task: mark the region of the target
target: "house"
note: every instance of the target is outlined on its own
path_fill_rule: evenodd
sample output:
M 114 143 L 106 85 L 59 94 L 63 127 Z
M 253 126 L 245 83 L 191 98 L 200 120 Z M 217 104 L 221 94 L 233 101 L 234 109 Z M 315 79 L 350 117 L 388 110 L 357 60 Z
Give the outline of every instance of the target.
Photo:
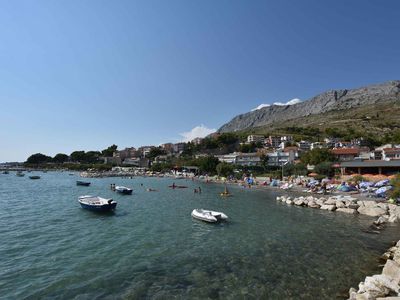
M 351 161 L 358 157 L 360 153 L 360 149 L 358 148 L 334 148 L 336 149 L 332 149 L 331 151 L 339 161 Z
M 261 160 L 259 155 L 256 153 L 239 153 L 236 158 L 236 163 L 237 165 L 246 166 L 255 166 L 260 165 Z
M 305 141 L 303 140 L 297 143 L 297 144 L 301 152 L 302 151 L 309 151 L 311 148 L 311 143 L 309 141 Z
M 281 138 L 281 136 L 270 136 L 264 141 L 272 147 L 275 148 L 279 148 L 282 141 Z
M 220 160 L 218 161 L 245 166 L 255 166 L 260 164 L 261 162 L 260 155 L 257 153 L 246 153 L 234 152 L 232 153 L 223 155 L 219 155 L 215 156 Z
M 259 142 L 264 143 L 265 141 L 265 137 L 262 135 L 249 135 L 247 138 L 247 143 L 255 143 Z
M 325 144 L 321 142 L 313 142 L 315 143 L 311 143 L 310 148 L 310 150 L 317 149 L 325 148 Z
M 142 157 L 146 157 L 155 146 L 142 146 L 138 148 L 139 153 L 140 152 Z
M 400 159 L 400 148 L 384 148 L 382 151 L 382 159 L 385 160 L 396 160 Z
M 141 158 L 135 157 L 137 158 L 129 158 L 125 159 L 122 163 L 122 165 L 126 166 L 130 166 L 146 168 L 149 167 L 149 163 L 150 163 L 149 159 L 145 158 Z
M 196 145 L 199 145 L 203 139 L 203 138 L 198 137 L 194 139 L 190 142 Z
M 135 157 L 137 152 L 136 148 L 132 147 L 128 148 L 126 148 L 122 150 L 114 152 L 113 157 L 117 157 L 122 161 L 127 158 Z
M 351 161 L 347 161 L 341 162 L 338 166 L 340 169 L 342 175 L 349 174 L 384 174 L 388 175 L 395 174 L 400 172 L 400 160 L 393 160 L 389 161 L 381 160 L 368 160 L 364 161 L 360 160 L 355 160 Z
M 182 143 L 177 143 L 173 145 L 173 152 L 178 153 L 184 152 L 182 151 L 185 149 L 186 143 L 180 142 Z
M 294 162 L 295 160 L 298 156 L 297 152 L 296 152 L 292 150 L 287 150 L 289 151 L 278 151 L 271 153 L 268 154 L 268 165 L 271 166 L 280 166 L 285 165 L 285 164 Z
M 160 147 L 165 151 L 168 153 L 172 153 L 174 148 L 173 146 L 175 146 L 171 143 L 163 143 L 165 144 L 161 144 Z

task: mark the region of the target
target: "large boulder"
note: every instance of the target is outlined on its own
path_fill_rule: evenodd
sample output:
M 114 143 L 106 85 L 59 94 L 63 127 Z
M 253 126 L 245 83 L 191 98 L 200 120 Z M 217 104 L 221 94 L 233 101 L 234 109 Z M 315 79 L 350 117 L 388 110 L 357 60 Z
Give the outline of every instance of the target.
M 337 200 L 336 199 L 335 203 L 334 203 L 337 208 L 344 208 L 345 207 L 345 203 L 341 202 L 343 201 Z M 325 204 L 327 204 L 326 202 Z
M 319 205 L 321 206 L 324 205 L 325 202 L 324 199 L 320 198 L 321 199 L 317 199 L 315 202 Z
M 321 206 L 320 209 L 323 210 L 333 211 L 336 210 L 336 206 L 334 205 L 329 205 L 325 204 Z
M 313 208 L 318 208 L 321 206 L 314 201 L 309 201 L 308 203 L 308 207 Z
M 294 203 L 290 198 L 290 197 L 286 200 L 286 204 L 291 205 L 295 204 Z
M 336 203 L 337 201 L 333 199 L 329 198 L 328 197 L 328 201 L 327 199 L 324 203 L 326 205 L 336 205 Z
M 350 208 L 339 208 L 335 211 L 340 212 L 342 212 L 352 214 L 357 214 L 357 210 Z
M 348 205 L 346 205 L 347 207 L 353 209 L 357 210 L 360 206 L 356 203 L 351 203 Z
M 370 206 L 361 206 L 356 210 L 361 214 L 366 215 L 374 217 L 378 217 L 386 214 L 386 210 L 383 209 L 383 208 L 375 206 L 376 207 Z
M 382 272 L 382 274 L 390 278 L 391 281 L 398 285 L 400 284 L 400 265 L 396 262 L 393 260 L 389 260 L 391 259 L 387 260 Z
M 302 199 L 298 199 L 294 201 L 294 204 L 300 206 L 304 205 L 304 200 Z

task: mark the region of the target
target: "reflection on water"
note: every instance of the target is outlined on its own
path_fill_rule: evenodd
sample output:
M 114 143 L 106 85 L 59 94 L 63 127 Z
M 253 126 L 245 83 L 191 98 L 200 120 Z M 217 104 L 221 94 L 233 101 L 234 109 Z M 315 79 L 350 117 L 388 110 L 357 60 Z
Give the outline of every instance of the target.
M 362 230 L 368 227 L 372 220 L 362 216 L 355 217 L 342 214 L 291 206 L 276 202 L 274 192 L 262 192 L 235 187 L 229 188 L 235 197 L 220 198 L 221 186 L 181 180 L 189 189 L 170 189 L 173 180 L 154 178 L 116 178 L 92 179 L 89 187 L 75 186 L 76 177 L 63 173 L 48 172 L 37 182 L 18 176 L 0 175 L 0 288 L 2 297 L 9 299 L 68 298 L 87 299 L 101 298 L 118 299 L 161 298 L 215 298 L 313 299 L 345 298 L 350 286 L 356 286 L 364 277 L 378 270 L 377 258 L 398 236 L 396 226 L 390 226 L 380 235 L 365 234 Z M 86 193 L 114 199 L 119 202 L 114 214 L 98 214 L 81 209 L 77 199 Z M 210 224 L 192 219 L 191 212 L 195 207 L 221 211 L 229 216 L 228 223 Z M 130 196 L 122 196 L 108 189 L 111 183 L 132 187 L 135 193 Z M 200 184 L 202 189 L 202 195 L 192 193 Z M 160 192 L 146 192 L 149 187 L 156 189 Z

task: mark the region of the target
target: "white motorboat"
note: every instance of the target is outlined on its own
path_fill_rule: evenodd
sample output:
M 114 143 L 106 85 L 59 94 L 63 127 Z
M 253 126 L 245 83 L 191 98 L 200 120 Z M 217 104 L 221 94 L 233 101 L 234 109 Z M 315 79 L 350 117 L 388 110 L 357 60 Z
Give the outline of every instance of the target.
M 207 222 L 214 223 L 219 221 L 223 221 L 228 219 L 228 216 L 221 212 L 212 211 L 210 210 L 198 209 L 194 209 L 191 214 L 193 218 L 194 218 Z
M 83 208 L 94 211 L 103 212 L 113 210 L 116 208 L 117 202 L 112 199 L 107 199 L 96 196 L 92 196 L 87 195 L 83 196 L 80 196 L 78 200 L 82 207 Z
M 132 192 L 133 190 L 127 187 L 123 186 L 115 186 L 115 191 L 122 194 L 125 194 L 129 195 L 133 193 Z

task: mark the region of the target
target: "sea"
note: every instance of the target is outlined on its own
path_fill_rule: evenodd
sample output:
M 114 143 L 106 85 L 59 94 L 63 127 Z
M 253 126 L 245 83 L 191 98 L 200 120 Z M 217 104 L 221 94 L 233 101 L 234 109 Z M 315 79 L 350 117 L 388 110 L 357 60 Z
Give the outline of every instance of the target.
M 233 197 L 223 198 L 218 194 L 223 191 L 223 185 L 180 179 L 145 177 L 121 178 L 90 178 L 90 187 L 77 186 L 76 181 L 81 179 L 77 173 L 59 172 L 32 172 L 21 178 L 11 174 L 0 174 L 0 299 L 347 299 L 349 287 L 356 287 L 366 276 L 380 272 L 379 258 L 400 236 L 398 225 L 388 225 L 379 235 L 366 232 L 374 219 L 366 216 L 356 216 L 288 205 L 276 201 L 279 190 L 263 190 L 229 186 Z M 99 214 L 81 208 L 77 198 L 82 195 L 95 195 L 116 200 L 118 204 L 115 212 Z M 196 207 L 224 212 L 229 218 L 226 223 L 212 224 L 193 219 L 190 214 Z M 110 189 L 112 183 L 133 188 L 133 195 L 120 195 Z M 169 188 L 173 183 L 188 187 L 180 189 Z M 41 175 L 41 180 L 31 180 L 27 175 Z M 199 187 L 203 193 L 194 193 L 194 189 Z M 148 188 L 158 190 L 149 193 Z

